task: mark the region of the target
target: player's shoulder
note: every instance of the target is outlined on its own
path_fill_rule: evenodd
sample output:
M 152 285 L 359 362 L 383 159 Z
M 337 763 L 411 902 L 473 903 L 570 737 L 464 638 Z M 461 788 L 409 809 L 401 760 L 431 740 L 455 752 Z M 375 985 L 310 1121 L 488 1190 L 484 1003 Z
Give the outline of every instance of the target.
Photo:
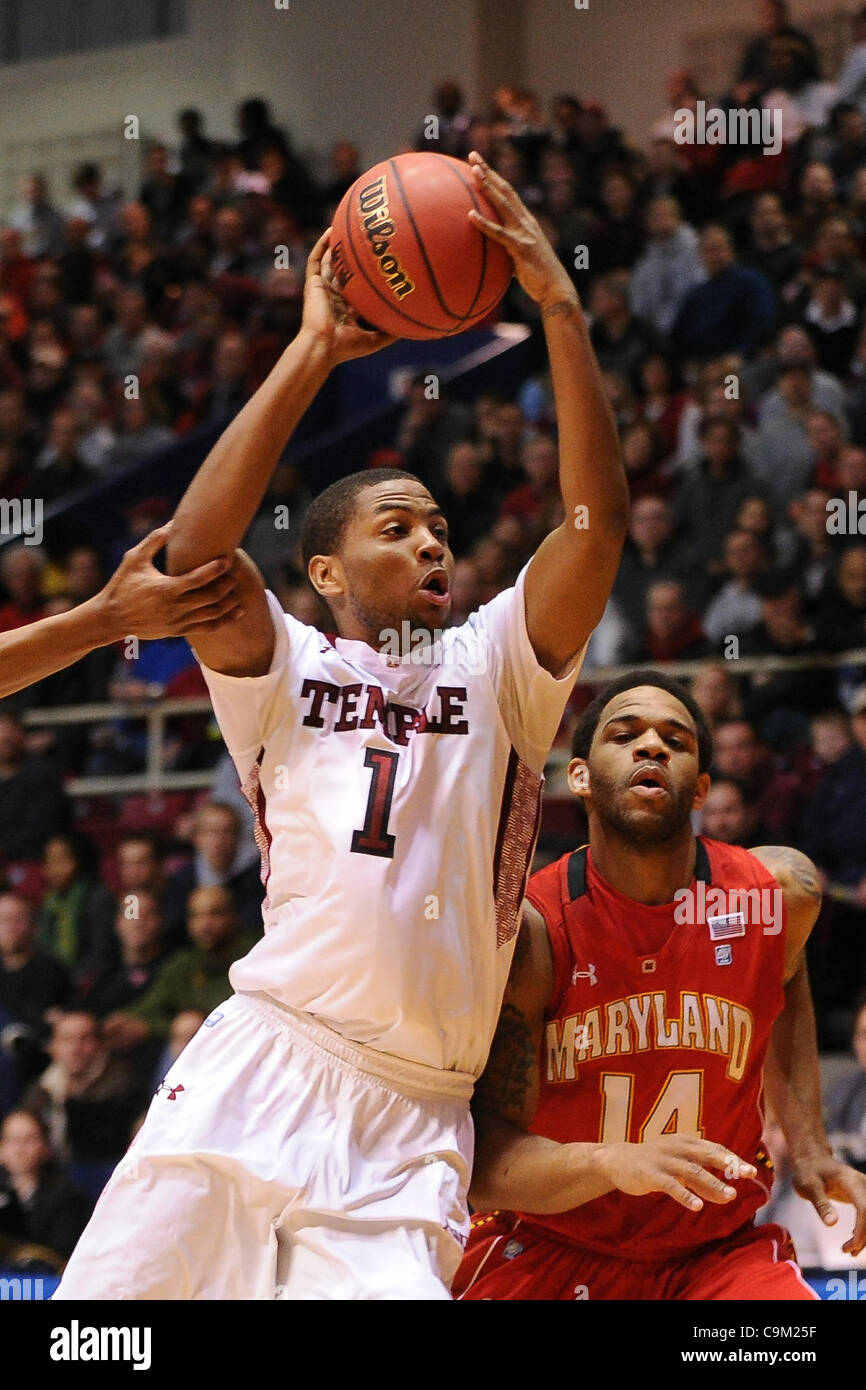
M 526 901 L 532 904 L 543 916 L 548 914 L 554 903 L 559 910 L 567 903 L 583 897 L 586 891 L 586 856 L 587 846 L 582 846 L 577 849 L 569 851 L 532 872 L 527 886 Z
M 810 858 L 798 849 L 783 845 L 762 845 L 746 851 L 771 873 L 781 888 L 790 907 L 794 903 L 821 903 L 821 880 L 818 870 Z

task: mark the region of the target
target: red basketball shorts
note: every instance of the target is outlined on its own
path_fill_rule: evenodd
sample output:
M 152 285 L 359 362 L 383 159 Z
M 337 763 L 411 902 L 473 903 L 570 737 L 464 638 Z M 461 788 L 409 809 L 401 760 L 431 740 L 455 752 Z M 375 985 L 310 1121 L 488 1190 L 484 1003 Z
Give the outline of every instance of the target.
M 814 1301 L 818 1296 L 801 1276 L 790 1235 L 779 1225 L 750 1226 L 724 1242 L 698 1248 L 693 1254 L 666 1262 L 622 1258 L 564 1244 L 508 1213 L 475 1217 L 466 1252 L 452 1288 L 454 1298 L 472 1300 L 745 1300 Z

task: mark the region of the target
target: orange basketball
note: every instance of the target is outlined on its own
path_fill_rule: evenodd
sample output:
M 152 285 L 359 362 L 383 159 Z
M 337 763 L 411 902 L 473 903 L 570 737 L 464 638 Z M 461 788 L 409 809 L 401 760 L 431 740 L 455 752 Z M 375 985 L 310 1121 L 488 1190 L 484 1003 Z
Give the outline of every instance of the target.
M 481 321 L 500 302 L 514 271 L 509 255 L 467 219 L 472 207 L 491 220 L 499 220 L 489 201 L 478 188 L 467 164 L 451 157 L 431 152 L 399 155 L 373 167 L 353 184 L 341 201 L 334 218 L 331 242 L 333 275 L 345 299 L 367 323 L 388 334 L 409 339 L 433 339 L 463 331 Z

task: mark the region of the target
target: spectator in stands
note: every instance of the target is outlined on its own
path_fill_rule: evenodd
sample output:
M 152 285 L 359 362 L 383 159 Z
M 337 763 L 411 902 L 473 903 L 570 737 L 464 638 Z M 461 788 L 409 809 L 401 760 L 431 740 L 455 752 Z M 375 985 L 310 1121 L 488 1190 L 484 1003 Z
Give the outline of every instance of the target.
M 117 235 L 120 195 L 117 189 L 105 186 L 99 165 L 86 161 L 76 169 L 71 182 L 77 196 L 67 209 L 67 218 L 82 219 L 87 225 L 87 244 L 95 252 L 111 252 Z
M 264 894 L 258 865 L 249 863 L 246 846 L 241 842 L 239 817 L 233 806 L 210 802 L 203 805 L 197 813 L 193 838 L 195 857 L 187 866 L 179 870 L 169 882 L 166 896 L 165 913 L 169 943 L 177 942 L 186 910 L 190 892 L 197 887 L 219 885 L 228 888 L 242 930 L 260 933 L 262 929 L 261 907 Z
M 859 336 L 860 317 L 856 306 L 846 294 L 844 266 L 836 262 L 826 262 L 817 268 L 810 297 L 803 310 L 803 320 L 814 342 L 819 366 L 835 375 L 844 377 L 848 371 Z
M 25 1095 L 24 1106 L 38 1112 L 48 1126 L 53 1146 L 61 1159 L 79 1162 L 118 1160 L 127 1147 L 132 1123 L 141 1102 L 141 1088 L 127 1060 L 112 1056 L 107 1050 L 100 1025 L 92 1013 L 77 1011 L 60 1015 L 54 1022 L 50 1047 L 51 1063 Z
M 677 200 L 669 196 L 652 199 L 647 210 L 647 246 L 634 265 L 630 286 L 631 302 L 635 314 L 651 323 L 661 335 L 669 334 L 680 307 L 690 289 L 706 277 L 698 249 L 698 235 L 684 220 Z
M 324 216 L 327 222 L 344 195 L 363 171 L 360 165 L 360 152 L 358 146 L 350 140 L 339 140 L 331 148 L 328 174 L 321 188 L 321 197 Z
M 857 540 L 845 546 L 837 562 L 835 574 L 816 613 L 816 644 L 820 650 L 835 651 L 863 647 L 866 643 L 866 542 Z
M 148 148 L 145 158 L 146 175 L 140 186 L 138 198 L 150 214 L 155 236 L 162 241 L 170 241 L 181 222 L 192 191 L 192 185 L 185 171 L 174 173 L 170 170 L 167 147 L 162 142 L 155 142 Z
M 774 191 L 765 191 L 755 196 L 750 213 L 750 235 L 743 254 L 744 263 L 762 274 L 780 296 L 797 275 L 801 264 L 801 251 L 794 241 L 790 229 L 790 225 L 779 194 Z
M 732 528 L 742 501 L 761 490 L 739 454 L 740 432 L 737 423 L 724 416 L 706 415 L 701 423 L 699 431 L 703 455 L 699 463 L 680 484 L 672 503 L 675 524 L 687 549 L 689 563 L 704 566 L 720 554 L 725 536 Z
M 755 587 L 755 581 L 767 567 L 766 549 L 757 536 L 747 530 L 734 529 L 725 536 L 723 546 L 723 573 L 727 578 L 704 611 L 702 623 L 705 634 L 714 645 L 719 646 L 731 635 L 739 637 L 757 627 L 761 618 L 761 605 Z
M 69 815 L 69 807 L 57 771 L 40 759 L 27 754 L 25 727 L 11 711 L 1 711 L 0 716 L 0 847 L 8 860 L 34 861 L 39 858 L 47 840 L 64 829 Z
M 230 891 L 226 887 L 212 886 L 195 888 L 189 896 L 187 907 L 188 932 L 192 945 L 174 955 L 161 968 L 154 982 L 138 1003 L 109 1017 L 104 1026 L 112 1048 L 123 1050 L 139 1045 L 149 1038 L 167 1039 L 174 1017 L 183 1010 L 196 1009 L 207 1016 L 232 992 L 227 976 L 230 965 L 251 949 L 258 937 L 240 929 Z
M 3 1036 L 3 1045 L 13 1058 L 19 1087 L 28 1084 L 45 1066 L 44 1045 L 49 1036 L 51 1019 L 54 1012 L 69 1005 L 73 992 L 72 977 L 65 965 L 37 944 L 37 928 L 33 906 L 30 901 L 14 891 L 0 892 L 0 1013 L 5 1012 L 13 1031 Z
M 111 471 L 119 471 L 144 461 L 174 441 L 174 434 L 159 418 L 156 405 L 148 392 L 137 397 L 123 398 L 119 410 L 119 426 L 115 442 L 108 457 L 107 466 Z
M 810 488 L 792 500 L 789 509 L 795 532 L 791 568 L 797 573 L 807 609 L 811 611 L 824 592 L 833 572 L 834 554 L 827 528 L 828 506 L 831 495 L 827 489 Z
M 700 815 L 701 834 L 725 843 L 750 848 L 763 842 L 756 830 L 754 813 L 740 786 L 730 779 L 713 779 Z
M 749 678 L 743 700 L 745 713 L 758 729 L 762 739 L 771 746 L 780 749 L 806 743 L 808 735 L 807 717 L 831 703 L 834 697 L 834 681 L 831 673 L 807 665 L 801 669 L 756 673 Z M 803 597 L 795 575 L 790 571 L 771 570 L 757 576 L 752 585 L 760 604 L 760 622 L 740 639 L 739 652 L 741 657 L 764 656 L 808 658 L 815 645 L 815 632 L 803 615 Z
M 179 157 L 181 168 L 192 189 L 197 191 L 203 187 L 209 178 L 213 154 L 213 144 L 204 133 L 204 119 L 200 111 L 194 108 L 185 108 L 177 115 L 177 125 L 183 137 L 179 149 Z
M 0 576 L 8 597 L 7 602 L 0 606 L 0 632 L 16 629 L 38 620 L 44 616 L 42 585 L 44 566 L 44 555 L 40 548 L 23 542 L 5 547 L 0 558 Z
M 262 571 L 267 587 L 275 591 L 280 582 L 282 567 L 297 542 L 310 499 L 310 492 L 297 466 L 286 458 L 277 464 L 261 507 L 244 540 L 244 548 Z
M 672 340 L 686 357 L 700 361 L 731 351 L 749 358 L 765 345 L 773 330 L 777 310 L 775 293 L 769 281 L 757 270 L 737 264 L 730 232 L 721 224 L 708 224 L 701 233 L 700 251 L 707 279 L 690 290 L 682 304 L 671 328 Z
M 514 516 L 521 522 L 526 536 L 539 539 L 554 526 L 552 512 L 562 504 L 558 485 L 559 463 L 556 443 L 550 436 L 539 435 L 526 442 L 522 454 L 523 470 L 528 481 L 507 494 L 502 503 L 500 516 Z
M 147 830 L 130 831 L 119 840 L 116 853 L 116 867 L 118 883 L 118 902 L 121 909 L 128 901 L 130 897 L 146 890 L 154 895 L 164 913 L 166 884 L 165 865 L 165 849 L 159 836 Z
M 673 539 L 673 520 L 669 503 L 661 497 L 649 495 L 636 500 L 631 508 L 628 534 L 613 590 L 613 597 L 624 619 L 636 636 L 641 632 L 645 618 L 647 591 L 655 579 L 680 576 L 683 553 L 682 546 Z
M 164 925 L 158 897 L 145 888 L 135 894 L 126 895 L 116 914 L 114 925 L 115 942 L 112 950 L 105 953 L 99 975 L 86 995 L 87 1008 L 100 1018 L 136 1003 L 153 983 L 159 971 L 169 954 L 164 943 Z
M 866 117 L 866 5 L 853 13 L 851 19 L 853 44 L 846 55 L 842 68 L 837 79 L 837 92 L 840 102 L 855 104 Z
M 781 39 L 787 39 L 799 45 L 808 56 L 809 75 L 813 79 L 819 76 L 819 68 L 817 50 L 811 37 L 791 24 L 789 7 L 785 0 L 760 0 L 760 31 L 747 45 L 742 54 L 737 75 L 737 95 L 745 103 L 762 92 L 768 86 L 772 76 L 770 59 L 772 43 Z
M 823 774 L 805 808 L 799 827 L 797 844 L 817 865 L 832 882 L 855 888 L 866 880 L 866 842 L 862 828 L 866 820 L 866 752 L 852 740 L 849 721 L 842 711 L 828 711 L 814 716 L 811 722 L 812 747 L 825 768 Z
M 114 956 L 112 926 L 115 908 L 112 896 L 99 880 L 97 857 L 93 846 L 86 836 L 74 829 L 54 835 L 46 842 L 42 858 L 42 876 L 45 892 L 38 917 L 41 946 L 69 968 L 79 988 L 86 988 Z
M 462 440 L 452 445 L 447 454 L 443 483 L 436 497 L 448 521 L 450 546 L 455 556 L 465 556 L 478 539 L 491 530 L 497 514 L 497 494 L 486 478 L 480 448 L 472 440 Z M 509 494 L 502 506 L 523 519 L 534 519 L 549 495 L 549 486 L 542 485 L 539 492 L 531 482 Z M 530 444 L 524 454 L 525 468 L 532 481 Z M 554 479 L 559 476 L 554 445 Z M 540 439 L 533 443 L 546 443 Z
M 803 248 L 809 248 L 816 239 L 821 226 L 828 217 L 840 214 L 841 208 L 837 199 L 835 181 L 831 169 L 822 161 L 812 161 L 806 165 L 800 178 L 792 225 L 795 237 Z
M 47 181 L 41 173 L 32 173 L 25 178 L 23 190 L 24 201 L 10 211 L 7 219 L 10 226 L 21 234 L 23 251 L 26 256 L 35 260 L 48 256 L 56 256 L 62 251 L 64 243 L 64 219 L 50 198 Z
M 425 118 L 424 126 L 414 135 L 413 148 L 418 151 L 435 151 L 458 158 L 465 158 L 472 147 L 467 143 L 470 117 L 465 109 L 463 92 L 459 82 L 447 78 L 438 84 L 433 94 L 432 117 Z
M 471 435 L 471 419 L 465 407 L 446 400 L 441 394 L 438 378 L 434 378 L 436 386 L 431 385 L 430 373 L 420 371 L 411 380 L 407 389 L 405 411 L 398 427 L 395 444 L 404 457 L 406 468 L 417 475 L 436 494 L 443 480 L 446 457 L 452 444 Z
M 621 374 L 634 381 L 643 358 L 659 348 L 659 340 L 652 326 L 632 313 L 627 279 L 619 274 L 613 273 L 602 276 L 594 283 L 590 301 L 591 324 L 590 333 L 592 343 L 602 370 Z
M 806 425 L 807 437 L 813 452 L 814 463 L 812 481 L 820 488 L 835 490 L 839 484 L 838 468 L 845 441 L 843 426 L 833 414 L 823 411 L 813 411 L 807 416 Z
M 247 248 L 242 213 L 234 206 L 224 206 L 218 211 L 213 222 L 214 254 L 207 269 L 212 280 L 222 276 L 244 276 L 250 273 L 252 266 L 252 257 Z
M 638 204 L 636 183 L 623 168 L 609 168 L 602 178 L 600 189 L 600 221 L 590 251 L 590 263 L 594 274 L 632 268 L 643 250 L 645 240 L 644 221 Z
M 752 462 L 753 473 L 767 492 L 777 517 L 783 517 L 792 499 L 808 487 L 814 469 L 815 455 L 808 436 L 807 425 L 814 401 L 810 374 L 807 366 L 791 364 L 782 368 L 774 395 L 780 404 L 763 415 L 758 433 L 758 451 Z
M 77 452 L 84 465 L 95 474 L 106 466 L 116 439 L 111 423 L 111 412 L 106 396 L 95 382 L 86 378 L 78 381 L 70 394 L 69 405 L 75 416 L 77 424 Z
M 75 412 L 67 407 L 60 407 L 53 412 L 47 443 L 37 458 L 34 485 L 45 502 L 50 503 L 81 487 L 85 486 L 93 480 L 93 476 L 81 457 L 79 450 L 79 424 Z
M 768 761 L 756 738 L 754 729 L 748 721 L 740 716 L 720 721 L 714 731 L 714 740 L 712 778 L 722 777 L 734 780 L 743 788 L 747 796 L 752 796 L 766 779 Z
M 636 660 L 648 662 L 652 664 L 677 660 L 695 660 L 710 654 L 710 648 L 702 629 L 700 619 L 688 604 L 685 585 L 680 580 L 658 579 L 648 587 L 646 607 L 646 624 L 643 643 L 636 656 Z
M 629 496 L 632 502 L 647 496 L 668 497 L 674 486 L 674 479 L 671 471 L 660 464 L 662 449 L 661 441 L 653 426 L 646 419 L 638 419 L 627 425 L 621 433 L 621 452 L 628 485 Z
M 457 626 L 466 621 L 470 614 L 476 611 L 483 601 L 480 579 L 477 566 L 473 560 L 467 557 L 457 561 L 452 577 L 451 586 L 452 605 L 449 626 Z
M 676 199 L 688 224 L 701 227 L 714 214 L 717 198 L 713 180 L 695 169 L 689 170 L 683 147 L 675 142 L 673 135 L 673 121 L 666 129 L 653 130 L 653 137 L 645 152 L 646 170 L 642 192 L 645 203 L 656 197 L 669 196 Z
M 70 1256 L 90 1216 L 93 1203 L 63 1172 L 54 1159 L 48 1127 L 39 1113 L 26 1109 L 17 1109 L 6 1115 L 0 1130 L 0 1235 L 24 1245 L 43 1247 L 65 1261 Z
M 686 394 L 675 386 L 673 366 L 669 358 L 663 353 L 655 352 L 644 358 L 640 368 L 640 416 L 654 427 L 661 444 L 661 458 L 663 462 L 672 457 L 677 451 L 680 429 L 686 404 Z
M 835 1150 L 844 1153 L 844 1161 L 854 1164 L 862 1171 L 866 1171 L 866 1000 L 861 1000 L 854 1019 L 852 1046 L 858 1067 L 839 1078 L 828 1094 L 826 1108 L 826 1129 Z
M 708 662 L 700 667 L 691 681 L 691 692 L 712 729 L 724 720 L 737 718 L 741 713 L 737 683 L 732 673 L 724 663 Z
M 105 335 L 104 352 L 107 366 L 113 377 L 119 380 L 125 386 L 129 385 L 128 378 L 139 375 L 146 338 L 146 300 L 139 289 L 127 288 L 119 291 L 115 301 L 116 321 Z

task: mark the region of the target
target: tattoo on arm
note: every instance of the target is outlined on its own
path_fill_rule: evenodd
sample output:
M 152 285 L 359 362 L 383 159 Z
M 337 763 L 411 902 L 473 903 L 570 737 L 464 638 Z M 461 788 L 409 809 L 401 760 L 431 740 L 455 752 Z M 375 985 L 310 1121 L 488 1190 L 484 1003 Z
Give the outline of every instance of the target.
M 519 1123 L 522 1119 L 527 1096 L 534 1080 L 534 1073 L 538 1063 L 531 1030 L 523 1013 L 512 1005 L 505 1003 L 502 1009 L 485 1071 L 476 1086 L 473 1108 L 476 1113 L 496 1114 Z
M 820 901 L 822 894 L 822 890 L 820 878 L 811 860 L 800 851 L 786 846 L 764 847 L 764 852 L 774 871 L 777 865 L 783 872 L 788 874 L 797 887 L 809 898 Z

